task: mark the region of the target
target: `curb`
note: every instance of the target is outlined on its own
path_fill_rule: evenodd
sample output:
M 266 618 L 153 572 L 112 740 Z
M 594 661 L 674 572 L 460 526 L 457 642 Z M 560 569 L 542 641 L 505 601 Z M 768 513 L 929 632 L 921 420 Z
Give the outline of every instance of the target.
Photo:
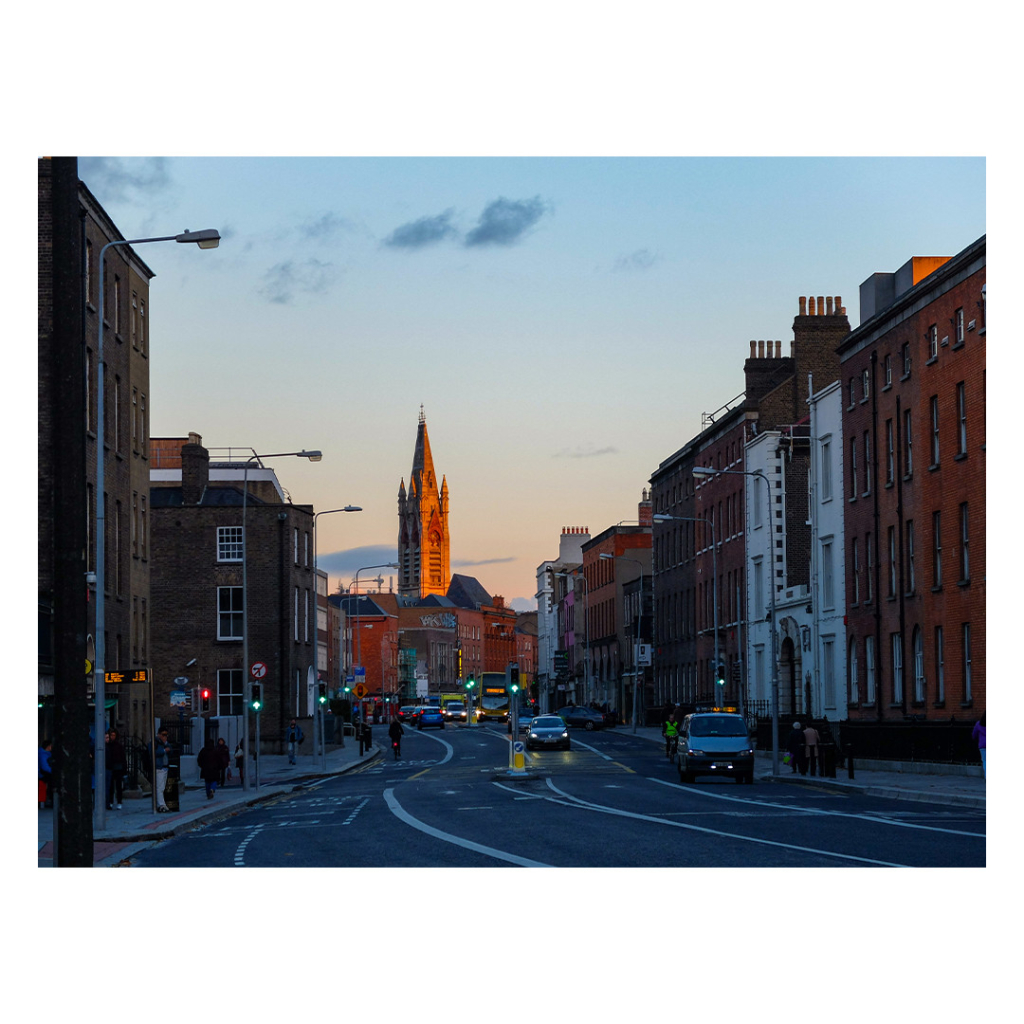
M 788 784 L 799 784 L 813 786 L 825 789 L 854 791 L 869 796 L 899 801 L 938 803 L 949 804 L 986 810 L 986 797 L 947 792 L 934 792 L 906 789 L 869 782 L 861 783 L 817 777 L 801 776 L 794 778 L 781 775 L 775 778 L 769 773 L 762 772 L 757 778 L 762 781 L 776 781 Z

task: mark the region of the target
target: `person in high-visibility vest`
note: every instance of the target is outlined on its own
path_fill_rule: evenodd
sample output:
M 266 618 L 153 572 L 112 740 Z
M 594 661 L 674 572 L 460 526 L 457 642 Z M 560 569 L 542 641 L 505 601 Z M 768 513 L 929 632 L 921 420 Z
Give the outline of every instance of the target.
M 673 711 L 663 724 L 662 731 L 666 741 L 666 756 L 671 757 L 674 753 L 677 745 L 679 733 L 679 724 Z

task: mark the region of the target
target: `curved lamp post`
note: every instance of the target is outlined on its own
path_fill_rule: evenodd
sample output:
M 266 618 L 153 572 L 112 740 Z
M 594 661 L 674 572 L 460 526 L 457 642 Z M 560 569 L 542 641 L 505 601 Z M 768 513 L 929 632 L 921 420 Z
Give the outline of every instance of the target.
M 245 463 L 243 478 L 242 563 L 243 619 L 242 623 L 243 631 L 243 752 L 246 757 L 255 752 L 253 773 L 243 768 L 243 790 L 258 789 L 259 785 L 258 765 L 259 761 L 259 751 L 250 752 L 249 714 L 251 701 L 251 667 L 249 663 L 249 651 L 247 569 L 247 532 L 248 474 L 250 465 L 254 461 L 262 462 L 263 458 L 294 457 L 302 457 L 316 463 L 322 459 L 322 452 L 318 450 L 303 450 L 295 452 L 273 453 L 265 455 L 253 454 Z M 257 712 L 257 746 L 259 741 L 259 718 Z M 252 783 L 252 774 L 255 774 L 255 788 Z
M 95 514 L 96 550 L 95 574 L 96 586 L 94 689 L 95 696 L 94 733 L 94 827 L 99 830 L 105 827 L 106 792 L 105 763 L 105 521 L 104 473 L 105 417 L 103 342 L 105 309 L 105 253 L 112 247 L 167 241 L 197 244 L 202 250 L 219 246 L 220 236 L 216 228 L 191 232 L 187 230 L 180 234 L 108 242 L 101 248 L 99 256 L 99 276 L 97 363 L 97 434 Z M 154 809 L 157 802 L 154 784 Z M 155 709 L 150 708 L 151 718 Z
M 771 490 L 768 478 L 761 470 L 746 471 L 726 470 L 694 466 L 692 471 L 694 478 L 705 479 L 720 474 L 752 476 L 764 479 L 767 502 L 768 515 L 765 525 L 768 535 L 769 578 L 771 657 L 772 668 L 771 691 L 772 747 L 772 773 L 775 778 L 779 775 L 779 753 L 778 738 L 779 692 L 778 665 L 776 655 L 776 619 L 774 553 L 771 508 Z

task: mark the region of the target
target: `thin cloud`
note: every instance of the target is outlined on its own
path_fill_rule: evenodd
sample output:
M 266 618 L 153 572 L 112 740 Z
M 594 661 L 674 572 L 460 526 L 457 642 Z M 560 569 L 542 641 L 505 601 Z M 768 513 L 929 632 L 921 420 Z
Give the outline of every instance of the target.
M 279 263 L 269 269 L 264 276 L 264 282 L 258 291 L 270 302 L 276 304 L 291 304 L 298 293 L 317 295 L 326 293 L 333 287 L 336 277 L 336 271 L 332 264 L 313 259 L 300 263 L 290 260 Z
M 106 202 L 133 202 L 165 191 L 172 185 L 165 157 L 136 158 L 131 159 L 108 157 L 84 157 L 79 160 L 80 177 L 92 191 Z
M 563 449 L 552 456 L 552 458 L 590 458 L 618 454 L 618 449 L 613 446 L 608 446 L 598 449 L 591 446 L 578 446 L 574 449 Z
M 385 563 L 398 563 L 397 549 L 381 545 L 371 545 L 338 551 L 318 554 L 317 561 L 318 568 L 347 582 L 354 580 L 357 571 L 364 568 L 368 571 L 361 572 L 359 578 L 360 584 L 382 575 L 386 581 L 389 575 L 395 575 L 398 569 L 388 568 Z
M 477 227 L 467 234 L 464 243 L 466 247 L 489 245 L 509 246 L 518 242 L 540 219 L 548 210 L 548 205 L 538 196 L 528 200 L 509 200 L 501 197 L 489 204 L 480 216 Z
M 423 217 L 398 227 L 384 240 L 383 245 L 393 248 L 416 250 L 435 244 L 458 233 L 452 222 L 453 210 L 449 209 L 433 217 Z
M 613 270 L 617 272 L 626 271 L 641 271 L 649 269 L 661 259 L 660 255 L 653 253 L 648 249 L 644 248 L 618 258 L 613 265 Z
M 467 568 L 497 564 L 503 564 L 517 561 L 517 557 L 505 557 L 479 560 L 456 560 L 451 563 L 457 568 Z
M 299 228 L 299 234 L 304 240 L 319 241 L 326 241 L 342 230 L 348 230 L 351 226 L 348 221 L 332 212 L 328 212 L 319 217 L 305 222 Z

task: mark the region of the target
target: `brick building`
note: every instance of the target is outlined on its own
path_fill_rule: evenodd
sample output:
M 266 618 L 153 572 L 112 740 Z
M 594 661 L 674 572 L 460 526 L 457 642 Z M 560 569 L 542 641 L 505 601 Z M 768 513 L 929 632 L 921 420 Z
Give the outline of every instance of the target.
M 211 716 L 219 719 L 219 732 L 230 740 L 240 733 L 244 704 L 242 547 L 244 482 L 250 494 L 245 514 L 249 662 L 266 664 L 260 738 L 265 752 L 281 752 L 286 726 L 291 717 L 312 715 L 316 698 L 317 637 L 312 544 L 313 508 L 294 504 L 287 498 L 273 470 L 229 455 L 214 464 L 198 433 L 186 438 L 154 439 L 150 490 L 151 648 L 157 718 L 174 721 L 186 710 L 171 705 L 171 692 L 206 685 L 212 690 Z
M 38 160 L 39 265 L 38 491 L 39 515 L 39 692 L 46 716 L 51 714 L 58 647 L 69 640 L 78 648 L 74 678 L 82 678 L 82 700 L 88 684 L 77 667 L 94 656 L 95 610 L 100 596 L 105 604 L 105 669 L 129 671 L 150 666 L 150 568 L 147 517 L 149 461 L 149 283 L 154 273 L 129 246 L 110 247 L 105 255 L 104 393 L 105 594 L 97 595 L 92 582 L 87 601 L 71 596 L 60 613 L 55 595 L 61 586 L 75 586 L 84 600 L 86 574 L 96 570 L 96 494 L 99 357 L 99 255 L 105 244 L 125 238 L 83 182 L 79 181 L 74 157 Z M 146 699 L 124 687 L 107 684 L 108 718 L 126 737 L 148 735 L 144 716 Z M 50 733 L 52 721 L 40 723 Z
M 810 454 L 808 399 L 811 378 L 817 388 L 840 377 L 837 347 L 849 331 L 849 322 L 839 296 L 800 298 L 788 357 L 782 355 L 782 341 L 752 341 L 744 366 L 745 392 L 704 418 L 704 429 L 658 467 L 651 479 L 654 527 L 653 537 L 655 692 L 671 702 L 694 705 L 722 697 L 729 702 L 754 703 L 754 709 L 766 713 L 771 671 L 772 630 L 787 686 L 782 707 L 807 708 L 806 667 L 802 662 L 802 629 L 807 624 L 812 552 L 807 486 Z M 778 606 L 789 602 L 789 611 L 774 624 L 766 620 L 773 588 Z M 716 694 L 716 617 L 718 626 L 717 648 L 724 688 Z M 713 469 L 714 475 L 694 479 L 694 466 Z
M 975 720 L 985 708 L 986 651 L 986 535 L 985 314 L 986 240 L 983 236 L 954 257 L 915 257 L 894 273 L 874 274 L 861 285 L 861 324 L 840 345 L 846 470 L 847 654 L 846 686 L 851 719 L 900 720 L 906 718 Z

